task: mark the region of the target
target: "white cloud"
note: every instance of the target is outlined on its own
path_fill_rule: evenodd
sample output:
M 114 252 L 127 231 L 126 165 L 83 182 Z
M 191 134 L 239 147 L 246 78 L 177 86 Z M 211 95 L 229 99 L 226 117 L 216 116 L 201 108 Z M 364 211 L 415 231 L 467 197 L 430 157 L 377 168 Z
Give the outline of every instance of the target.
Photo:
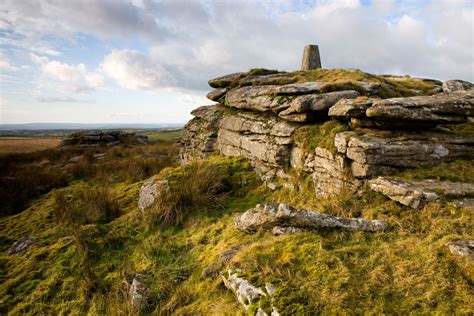
M 9 57 L 5 54 L 3 50 L 0 49 L 0 71 L 15 71 L 19 68 L 13 65 L 12 64 Z
M 48 57 L 43 57 L 32 54 L 31 57 L 34 62 L 40 65 L 41 76 L 38 80 L 40 83 L 40 87 L 55 87 L 56 90 L 64 91 L 79 92 L 94 90 L 100 87 L 104 84 L 103 76 L 97 72 L 89 72 L 84 64 L 71 65 L 54 60 L 50 61 Z
M 174 81 L 170 74 L 162 67 L 157 63 L 153 62 L 149 57 L 137 51 L 129 50 L 113 50 L 110 54 L 105 57 L 102 66 L 104 73 L 117 81 L 117 83 L 123 87 L 134 90 L 155 90 L 159 88 L 174 86 Z

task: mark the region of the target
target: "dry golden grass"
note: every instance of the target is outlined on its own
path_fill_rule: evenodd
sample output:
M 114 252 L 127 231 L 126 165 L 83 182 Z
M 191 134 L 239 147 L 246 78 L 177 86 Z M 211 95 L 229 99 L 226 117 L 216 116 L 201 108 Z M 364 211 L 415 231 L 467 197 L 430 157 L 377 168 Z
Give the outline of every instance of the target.
M 61 140 L 57 138 L 48 139 L 48 138 L 29 139 L 27 138 L 23 139 L 19 138 L 15 139 L 6 138 L 4 139 L 0 138 L 0 155 L 16 153 L 27 153 L 52 148 L 58 146 Z

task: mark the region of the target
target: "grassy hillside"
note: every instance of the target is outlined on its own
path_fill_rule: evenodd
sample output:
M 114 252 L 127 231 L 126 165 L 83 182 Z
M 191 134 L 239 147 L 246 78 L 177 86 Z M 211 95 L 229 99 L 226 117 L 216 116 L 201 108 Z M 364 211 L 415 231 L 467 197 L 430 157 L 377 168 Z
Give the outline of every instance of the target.
M 25 198 L 22 205 L 10 212 L 3 212 L 7 198 L 2 198 L 2 217 L 0 221 L 0 314 L 25 314 L 126 315 L 131 313 L 128 285 L 138 272 L 143 276 L 143 282 L 149 289 L 148 303 L 142 314 L 171 314 L 238 315 L 243 313 L 233 294 L 223 286 L 220 277 L 203 277 L 203 269 L 218 261 L 222 251 L 238 247 L 242 250 L 229 262 L 227 268 L 240 268 L 254 285 L 270 282 L 276 286 L 275 303 L 281 315 L 317 313 L 332 314 L 342 313 L 397 314 L 470 314 L 474 298 L 474 269 L 470 262 L 453 256 L 444 245 L 447 241 L 458 238 L 472 238 L 474 215 L 471 211 L 437 203 L 415 211 L 368 191 L 356 198 L 346 193 L 334 198 L 315 199 L 311 180 L 301 175 L 296 178 L 301 189 L 297 192 L 282 189 L 272 192 L 262 185 L 248 162 L 243 159 L 213 156 L 179 168 L 175 158 L 177 150 L 174 142 L 161 141 L 147 146 L 107 149 L 105 159 L 93 160 L 93 152 L 82 152 L 88 158 L 76 164 L 68 164 L 69 158 L 82 153 L 44 151 L 3 160 L 15 177 L 21 178 L 22 170 L 34 170 L 36 176 L 42 176 L 41 169 L 32 168 L 40 162 L 49 159 L 49 172 L 56 170 L 62 182 Z M 277 237 L 263 231 L 250 235 L 236 230 L 233 220 L 234 215 L 263 202 L 282 202 L 334 215 L 387 220 L 391 225 L 389 231 L 378 233 L 351 232 L 336 230 L 322 230 Z M 170 181 L 170 191 L 159 198 L 153 206 L 142 213 L 137 206 L 139 189 L 144 180 L 153 175 Z M 33 236 L 39 240 L 22 254 L 7 254 L 11 243 L 23 236 Z M 437 170 L 424 170 L 425 175 L 435 174 Z

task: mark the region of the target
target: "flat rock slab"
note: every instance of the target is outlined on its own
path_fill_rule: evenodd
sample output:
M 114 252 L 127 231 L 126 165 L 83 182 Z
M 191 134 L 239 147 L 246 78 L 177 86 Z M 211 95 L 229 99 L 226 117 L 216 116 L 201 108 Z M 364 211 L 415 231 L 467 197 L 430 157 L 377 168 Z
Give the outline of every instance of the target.
M 405 131 L 389 131 L 362 130 L 337 133 L 335 139 L 335 145 L 339 153 L 343 154 L 352 161 L 352 174 L 359 178 L 388 174 L 400 168 L 413 168 L 428 167 L 458 159 L 474 159 L 474 138 L 467 136 L 458 136 L 446 133 Z
M 314 118 L 310 114 L 326 115 L 328 109 L 341 99 L 352 99 L 359 96 L 359 92 L 351 90 L 331 92 L 320 94 L 319 89 L 320 83 L 302 83 L 279 86 L 272 85 L 256 86 L 249 86 L 233 89 L 226 93 L 225 100 L 226 105 L 234 108 L 259 112 L 273 112 L 286 120 L 298 122 L 306 122 Z
M 429 180 L 417 181 L 413 181 L 394 179 L 380 177 L 369 181 L 370 188 L 375 191 L 383 194 L 391 199 L 414 209 L 420 208 L 427 204 L 427 203 L 450 197 L 459 197 L 474 195 L 474 184 L 470 183 L 463 183 L 444 181 Z
M 382 120 L 426 121 L 437 123 L 461 123 L 466 122 L 466 117 L 474 115 L 474 90 L 472 91 L 459 91 L 451 93 L 442 93 L 430 96 L 422 96 L 399 98 L 386 99 L 374 102 L 366 111 L 367 117 Z
M 474 115 L 474 89 L 467 90 L 460 87 L 456 90 L 453 86 L 452 92 L 440 93 L 428 96 L 420 96 L 396 98 L 385 99 L 365 98 L 360 98 L 352 100 L 340 100 L 331 107 L 328 112 L 329 116 L 342 120 L 350 120 L 357 119 L 358 124 L 361 120 L 367 127 L 369 124 L 373 127 L 386 128 L 415 128 L 432 127 L 438 124 L 454 124 L 467 122 L 467 118 Z M 450 85 L 467 85 L 467 83 L 461 83 L 457 82 Z
M 315 212 L 309 210 L 297 209 L 285 204 L 259 204 L 254 208 L 250 209 L 236 218 L 235 223 L 237 228 L 242 231 L 249 233 L 254 233 L 260 229 L 271 230 L 275 227 L 289 227 L 310 229 L 331 228 L 337 228 L 351 230 L 358 230 L 374 232 L 385 230 L 388 225 L 387 222 L 379 220 L 369 220 L 358 218 L 343 218 Z

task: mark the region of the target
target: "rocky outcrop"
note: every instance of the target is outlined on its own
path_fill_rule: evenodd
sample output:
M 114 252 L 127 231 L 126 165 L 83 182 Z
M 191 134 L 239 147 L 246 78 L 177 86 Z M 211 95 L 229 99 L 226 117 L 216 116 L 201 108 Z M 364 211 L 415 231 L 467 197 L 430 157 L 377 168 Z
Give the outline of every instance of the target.
M 383 194 L 395 201 L 415 209 L 420 208 L 427 204 L 427 203 L 446 198 L 461 198 L 466 196 L 470 196 L 474 194 L 474 184 L 468 183 L 461 183 L 446 181 L 425 180 L 421 181 L 412 181 L 380 177 L 369 181 L 370 188 L 375 191 Z
M 8 251 L 8 255 L 13 255 L 25 252 L 28 248 L 32 246 L 38 242 L 38 239 L 35 238 L 30 236 L 24 236 L 14 242 Z
M 249 233 L 254 233 L 260 229 L 269 230 L 276 226 L 283 227 L 292 227 L 309 229 L 332 228 L 336 228 L 350 230 L 358 230 L 374 232 L 387 229 L 388 223 L 380 220 L 368 220 L 357 218 L 342 218 L 302 209 L 297 209 L 285 204 L 258 204 L 256 207 L 249 210 L 237 217 L 235 221 L 236 227 L 240 230 Z
M 318 196 L 337 194 L 344 190 L 359 192 L 367 179 L 392 174 L 407 168 L 429 167 L 459 159 L 472 159 L 474 155 L 474 137 L 430 129 L 441 123 L 463 123 L 472 119 L 474 102 L 474 91 L 471 83 L 459 81 L 448 81 L 443 84 L 436 80 L 403 76 L 375 76 L 356 70 L 314 70 L 310 73 L 304 72 L 289 73 L 258 69 L 245 73 L 237 73 L 210 80 L 210 85 L 216 89 L 209 94 L 209 98 L 221 104 L 201 107 L 191 113 L 196 117 L 186 125 L 182 140 L 183 148 L 180 155 L 182 163 L 217 152 L 228 156 L 243 156 L 249 159 L 267 186 L 273 190 L 281 188 L 298 189 L 288 169 L 295 168 L 307 173 L 313 180 L 315 192 Z M 299 129 L 317 124 L 321 125 L 330 118 L 343 122 L 345 132 L 323 135 L 326 131 L 316 128 L 314 138 L 321 140 L 325 144 L 317 144 L 310 139 L 311 146 L 306 146 L 304 141 L 296 140 Z M 312 138 L 311 134 L 305 133 L 305 137 Z
M 139 135 L 135 133 L 131 132 L 115 131 L 89 131 L 87 132 L 82 132 L 74 133 L 63 139 L 60 146 L 63 148 L 75 146 L 81 148 L 92 148 L 102 146 L 129 145 L 140 145 L 148 143 L 148 137 L 145 135 Z
M 446 245 L 452 254 L 456 255 L 457 256 L 470 258 L 473 262 L 474 260 L 474 240 L 467 240 L 457 239 L 459 240 L 454 240 L 447 243 Z
M 265 311 L 263 306 L 260 304 L 263 298 L 271 298 L 271 295 L 276 291 L 272 284 L 267 283 L 264 289 L 255 286 L 239 274 L 243 273 L 239 270 L 228 270 L 221 276 L 225 286 L 234 292 L 240 304 L 247 310 L 252 306 L 256 307 L 255 315 L 262 316 L 278 316 L 279 314 L 277 309 L 273 306 L 271 306 L 269 311 Z

